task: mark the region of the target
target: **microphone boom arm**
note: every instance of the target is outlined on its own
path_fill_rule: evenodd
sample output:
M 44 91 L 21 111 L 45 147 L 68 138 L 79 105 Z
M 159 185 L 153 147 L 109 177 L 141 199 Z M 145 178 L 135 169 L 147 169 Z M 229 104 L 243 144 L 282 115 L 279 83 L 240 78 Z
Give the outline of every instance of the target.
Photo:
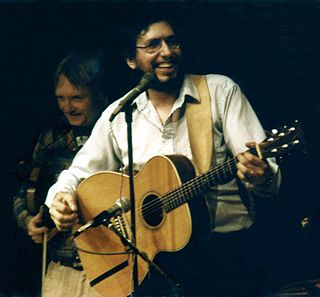
M 131 106 L 135 98 L 136 98 L 149 87 L 150 83 L 154 80 L 155 76 L 152 72 L 146 72 L 142 77 L 138 85 L 132 90 L 122 99 L 117 107 L 112 113 L 109 119 L 111 123 L 117 115 L 119 113 L 124 111 L 130 106 Z

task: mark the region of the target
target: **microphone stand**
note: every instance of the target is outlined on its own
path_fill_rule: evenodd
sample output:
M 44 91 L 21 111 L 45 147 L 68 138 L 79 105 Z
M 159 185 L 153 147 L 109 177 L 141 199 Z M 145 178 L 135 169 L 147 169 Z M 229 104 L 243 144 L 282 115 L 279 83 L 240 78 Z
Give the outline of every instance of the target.
M 139 284 L 138 273 L 138 268 L 137 255 L 138 255 L 152 267 L 161 275 L 164 276 L 175 290 L 180 286 L 180 284 L 171 280 L 167 274 L 157 265 L 149 259 L 146 253 L 142 252 L 137 248 L 136 235 L 136 228 L 135 205 L 134 176 L 133 165 L 133 159 L 132 136 L 132 114 L 134 106 L 132 104 L 126 103 L 126 106 L 121 108 L 125 113 L 125 118 L 127 125 L 128 156 L 128 164 L 129 186 L 130 193 L 131 215 L 131 227 L 132 237 L 131 241 L 126 238 L 122 233 L 115 228 L 111 222 L 107 220 L 103 224 L 119 236 L 123 243 L 124 243 L 132 249 L 133 261 L 133 269 L 132 273 L 133 283 L 133 294 L 130 295 L 134 296 L 135 291 Z
M 132 104 L 128 104 L 125 108 L 125 117 L 127 125 L 127 129 L 128 151 L 128 165 L 129 185 L 130 193 L 131 215 L 131 219 L 132 245 L 135 246 L 136 244 L 136 226 L 135 209 L 135 205 L 134 182 L 133 161 L 133 157 L 132 134 L 132 116 L 133 108 Z M 136 249 L 134 249 L 133 258 L 133 285 L 133 293 L 138 286 L 138 267 Z
M 102 223 L 105 225 L 116 233 L 133 251 L 133 269 L 132 273 L 133 283 L 133 293 L 138 286 L 138 268 L 137 255 L 140 255 L 146 262 L 157 270 L 161 275 L 165 276 L 168 281 L 176 287 L 180 284 L 175 283 L 153 262 L 149 259 L 146 254 L 139 251 L 136 246 L 136 228 L 135 205 L 134 177 L 133 164 L 133 155 L 132 132 L 132 115 L 134 107 L 133 101 L 140 93 L 146 89 L 146 87 L 154 77 L 154 73 L 145 73 L 138 86 L 134 89 L 121 101 L 119 105 L 115 110 L 110 117 L 110 123 L 114 119 L 117 114 L 121 112 L 125 112 L 125 119 L 127 126 L 127 134 L 128 156 L 128 165 L 129 187 L 130 194 L 131 214 L 131 227 L 132 237 L 131 242 L 126 238 L 108 221 Z

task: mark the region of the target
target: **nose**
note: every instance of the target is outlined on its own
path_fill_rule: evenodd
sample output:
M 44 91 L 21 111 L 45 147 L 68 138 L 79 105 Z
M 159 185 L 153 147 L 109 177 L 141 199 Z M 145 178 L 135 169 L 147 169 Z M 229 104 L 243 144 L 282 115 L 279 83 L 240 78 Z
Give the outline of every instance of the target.
M 164 56 L 170 55 L 172 54 L 172 50 L 169 46 L 166 41 L 162 39 L 161 42 L 160 53 Z
M 59 106 L 62 112 L 65 113 L 69 113 L 74 110 L 74 106 L 73 105 L 72 100 L 68 99 L 69 98 L 65 98 L 61 100 L 59 100 Z

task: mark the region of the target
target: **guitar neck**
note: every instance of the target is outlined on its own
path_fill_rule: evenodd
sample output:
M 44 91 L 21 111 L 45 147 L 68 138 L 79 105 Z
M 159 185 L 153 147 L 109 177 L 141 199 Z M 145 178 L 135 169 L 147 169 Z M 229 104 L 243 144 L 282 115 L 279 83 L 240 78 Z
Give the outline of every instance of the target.
M 183 204 L 187 202 L 194 197 L 203 194 L 211 188 L 219 184 L 223 184 L 231 180 L 235 176 L 237 169 L 236 165 L 238 160 L 235 157 L 216 167 L 201 175 L 200 175 L 185 183 L 180 187 L 169 192 L 162 197 L 163 207 L 167 213 L 173 210 Z
M 237 166 L 238 161 L 236 157 L 235 157 L 213 168 L 207 172 L 196 177 L 188 181 L 178 188 L 173 190 L 169 192 L 163 196 L 163 207 L 167 213 L 187 202 L 196 196 L 201 195 L 208 191 L 210 188 L 220 184 L 224 184 L 231 180 L 231 179 L 235 177 L 237 170 Z M 253 147 L 246 151 L 258 157 L 257 149 Z

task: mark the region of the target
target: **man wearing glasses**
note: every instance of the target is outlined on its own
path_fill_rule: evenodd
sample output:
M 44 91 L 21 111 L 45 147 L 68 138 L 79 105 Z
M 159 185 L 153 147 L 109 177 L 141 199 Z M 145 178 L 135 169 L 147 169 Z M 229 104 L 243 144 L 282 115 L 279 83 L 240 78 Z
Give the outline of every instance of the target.
M 273 159 L 266 161 L 246 151 L 265 138 L 264 130 L 249 103 L 237 84 L 225 76 L 212 74 L 203 76 L 210 98 L 209 103 L 210 117 L 208 122 L 203 120 L 202 112 L 197 116 L 202 128 L 190 135 L 191 127 L 194 123 L 187 118 L 188 105 L 202 102 L 203 87 L 200 92 L 193 78 L 182 71 L 182 47 L 171 22 L 160 17 L 129 28 L 134 31 L 126 52 L 126 61 L 128 66 L 140 74 L 151 72 L 156 74 L 148 89 L 134 100 L 136 107 L 133 112 L 133 155 L 134 171 L 140 171 L 145 163 L 156 155 L 182 155 L 198 164 L 191 145 L 191 140 L 201 141 L 201 137 L 211 140 L 210 146 L 205 145 L 210 154 L 210 166 L 220 165 L 236 156 L 237 161 L 236 176 L 232 180 L 208 189 L 205 196 L 206 205 L 210 216 L 211 230 L 207 236 L 201 236 L 193 243 L 188 244 L 183 251 L 183 255 L 170 254 L 170 261 L 163 261 L 160 266 L 170 270 L 169 265 L 174 263 L 177 281 L 181 281 L 185 296 L 259 296 L 259 292 L 254 288 L 246 286 L 253 283 L 256 272 L 251 269 L 252 259 L 252 250 L 248 250 L 250 238 L 250 228 L 254 222 L 253 197 L 271 197 L 278 193 L 280 182 L 280 171 Z M 108 121 L 121 100 L 120 99 L 109 106 L 98 121 L 89 139 L 75 158 L 71 167 L 61 173 L 58 181 L 49 191 L 46 202 L 50 209 L 51 216 L 59 230 L 69 230 L 78 218 L 78 208 L 74 193 L 80 181 L 99 171 L 107 170 L 118 171 L 124 166 L 124 170 L 128 170 L 128 153 L 125 117 L 123 113 L 118 114 L 112 122 Z M 153 275 L 157 280 L 153 282 L 146 280 L 141 287 L 141 296 L 170 296 L 170 286 Z M 208 131 L 205 126 L 209 126 L 212 135 L 199 136 L 204 131 Z M 197 224 L 199 218 L 193 216 L 193 224 Z

